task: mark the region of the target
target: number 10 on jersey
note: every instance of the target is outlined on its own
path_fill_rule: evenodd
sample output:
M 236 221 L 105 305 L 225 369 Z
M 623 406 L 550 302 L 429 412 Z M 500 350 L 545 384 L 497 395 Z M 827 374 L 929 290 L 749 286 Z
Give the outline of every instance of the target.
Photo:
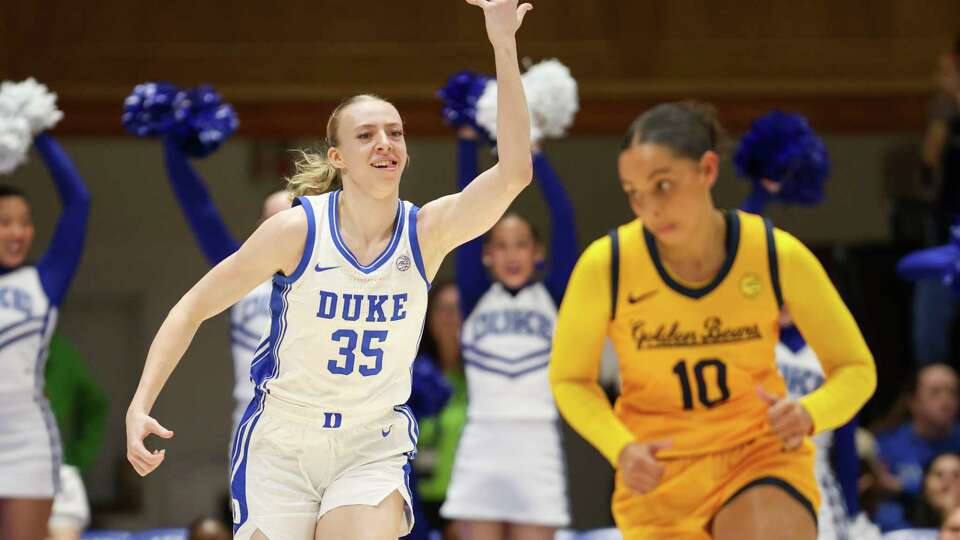
M 711 408 L 727 400 L 730 395 L 726 374 L 726 366 L 721 360 L 712 358 L 698 360 L 693 366 L 693 374 L 696 381 L 698 401 L 705 407 Z M 686 360 L 681 359 L 674 366 L 672 371 L 678 377 L 682 395 L 684 410 L 692 410 L 694 406 L 693 394 Z M 718 390 L 712 391 L 709 387 L 707 377 L 708 370 L 715 373 L 715 386 Z

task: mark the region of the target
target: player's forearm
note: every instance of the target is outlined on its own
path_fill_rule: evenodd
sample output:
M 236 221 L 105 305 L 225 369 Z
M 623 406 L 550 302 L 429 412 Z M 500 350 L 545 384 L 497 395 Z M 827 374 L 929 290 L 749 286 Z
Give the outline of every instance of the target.
M 867 356 L 833 369 L 822 386 L 800 400 L 810 414 L 813 420 L 815 433 L 834 429 L 848 422 L 863 406 L 875 391 L 877 382 L 875 366 L 868 350 Z
M 597 383 L 590 383 L 586 381 L 562 380 L 550 379 L 558 409 L 573 429 L 592 445 L 616 468 L 620 452 L 625 446 L 634 441 L 634 436 L 629 430 L 615 415 L 606 395 Z
M 511 38 L 500 40 L 494 43 L 494 48 L 497 77 L 497 124 L 498 128 L 497 141 L 499 159 L 498 168 L 505 181 L 511 186 L 524 187 L 532 181 L 532 170 L 529 115 L 518 63 L 516 41 Z
M 129 407 L 129 411 L 136 411 L 148 414 L 152 408 L 161 390 L 184 354 L 197 331 L 202 319 L 191 314 L 184 297 L 170 312 L 157 333 L 151 345 L 137 390 Z

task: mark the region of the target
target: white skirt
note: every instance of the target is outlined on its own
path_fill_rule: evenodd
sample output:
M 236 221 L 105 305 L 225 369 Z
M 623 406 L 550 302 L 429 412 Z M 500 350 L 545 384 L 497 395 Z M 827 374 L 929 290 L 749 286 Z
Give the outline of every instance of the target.
M 445 502 L 439 512 L 445 519 L 458 520 L 496 521 L 523 524 L 563 527 L 569 524 L 565 469 L 559 425 L 551 421 L 467 421 L 461 436 Z
M 31 498 L 52 499 L 59 488 L 60 478 L 59 469 L 62 457 L 58 430 L 46 398 L 27 395 L 0 395 L 0 470 L 0 498 Z

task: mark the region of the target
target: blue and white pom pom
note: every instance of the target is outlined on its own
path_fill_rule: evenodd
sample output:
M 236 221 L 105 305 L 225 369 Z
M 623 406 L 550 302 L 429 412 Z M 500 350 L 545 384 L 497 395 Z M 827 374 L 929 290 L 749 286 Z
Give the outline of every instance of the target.
M 208 85 L 200 85 L 184 94 L 176 106 L 176 115 L 178 122 L 176 133 L 185 152 L 192 157 L 204 157 L 212 153 L 235 132 L 239 125 L 238 117 L 231 105 L 222 102 L 221 96 Z
M 755 120 L 749 132 L 742 138 L 733 159 L 738 174 L 753 182 L 753 191 L 741 207 L 747 211 L 760 214 L 770 200 L 778 200 L 784 203 L 809 206 L 820 203 L 824 196 L 824 185 L 830 173 L 830 160 L 825 145 L 803 116 L 774 110 Z M 764 186 L 765 182 L 777 187 L 773 191 Z
M 960 219 L 958 219 L 951 228 L 950 235 L 950 242 L 945 245 L 916 251 L 905 256 L 897 262 L 897 273 L 905 279 L 914 281 L 925 280 L 940 280 L 951 289 L 955 297 L 960 299 Z
M 530 115 L 531 127 L 531 142 L 536 145 L 545 137 L 562 137 L 573 123 L 573 119 L 579 108 L 577 84 L 566 67 L 556 59 L 543 61 L 529 68 L 522 78 Z M 489 132 L 492 138 L 496 139 L 497 127 L 497 88 L 495 80 L 490 80 L 478 101 L 476 116 L 478 124 Z
M 6 81 L 0 84 L 0 174 L 8 174 L 26 161 L 30 145 L 34 136 L 55 126 L 62 119 L 63 114 L 56 106 L 56 94 L 49 91 L 47 87 L 31 77 L 21 82 Z
M 468 70 L 464 70 L 450 76 L 445 86 L 438 90 L 437 95 L 443 100 L 444 104 L 442 112 L 445 122 L 454 127 L 470 126 L 477 130 L 485 137 L 489 138 L 489 134 L 476 122 L 477 103 L 491 78 Z
M 131 93 L 124 101 L 124 108 L 121 120 L 125 128 L 131 133 L 140 137 L 152 137 L 166 134 L 177 124 L 178 120 L 176 113 L 178 103 L 183 99 L 184 93 L 179 87 L 167 82 L 146 82 L 136 86 Z

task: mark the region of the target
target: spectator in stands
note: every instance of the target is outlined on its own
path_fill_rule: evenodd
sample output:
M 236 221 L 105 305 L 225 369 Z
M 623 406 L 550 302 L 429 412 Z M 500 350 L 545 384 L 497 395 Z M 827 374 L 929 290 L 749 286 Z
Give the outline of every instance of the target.
M 908 406 L 912 418 L 891 431 L 878 435 L 877 440 L 879 457 L 898 481 L 887 486 L 894 497 L 878 506 L 876 520 L 884 530 L 891 530 L 905 523 L 905 510 L 919 495 L 923 486 L 923 471 L 938 454 L 949 452 L 960 453 L 960 430 L 957 425 L 958 399 L 958 378 L 953 368 L 944 364 L 931 364 L 919 369 L 908 396 Z

